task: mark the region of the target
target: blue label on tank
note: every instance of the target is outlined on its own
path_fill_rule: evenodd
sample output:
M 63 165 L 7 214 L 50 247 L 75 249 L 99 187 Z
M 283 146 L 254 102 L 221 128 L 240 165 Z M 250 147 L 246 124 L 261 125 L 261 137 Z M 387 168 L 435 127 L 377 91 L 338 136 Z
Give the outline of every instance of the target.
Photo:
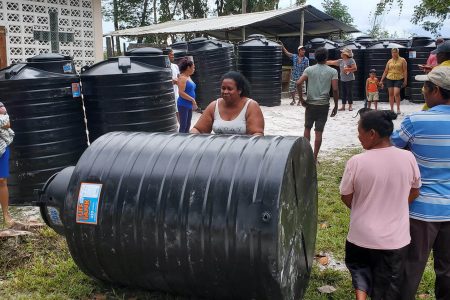
M 309 59 L 315 59 L 315 53 L 309 53 Z
M 61 220 L 59 211 L 57 208 L 53 207 L 47 207 L 48 212 L 50 220 L 52 224 L 61 226 L 63 225 Z
M 66 63 L 68 64 L 63 65 L 63 72 L 66 73 L 72 73 L 73 71 L 72 64 L 70 63 Z
M 76 223 L 87 224 L 97 224 L 98 211 L 100 198 L 100 194 L 102 186 L 102 184 L 90 183 L 81 183 L 80 190 L 77 203 L 76 218 Z

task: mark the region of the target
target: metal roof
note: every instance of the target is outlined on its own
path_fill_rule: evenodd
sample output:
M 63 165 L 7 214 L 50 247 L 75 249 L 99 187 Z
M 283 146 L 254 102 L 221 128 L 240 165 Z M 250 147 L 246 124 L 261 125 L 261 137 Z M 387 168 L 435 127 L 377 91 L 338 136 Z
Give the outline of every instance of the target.
M 300 12 L 304 9 L 304 35 L 314 35 L 327 34 L 337 32 L 350 33 L 359 31 L 355 28 L 336 19 L 310 5 L 304 5 L 283 9 L 259 12 L 198 19 L 174 20 L 158 24 L 115 31 L 103 35 L 106 36 L 142 36 L 154 34 L 206 33 L 220 39 L 241 39 L 242 35 L 242 28 L 245 27 L 246 35 L 255 34 L 262 34 L 268 37 L 297 36 L 300 32 Z

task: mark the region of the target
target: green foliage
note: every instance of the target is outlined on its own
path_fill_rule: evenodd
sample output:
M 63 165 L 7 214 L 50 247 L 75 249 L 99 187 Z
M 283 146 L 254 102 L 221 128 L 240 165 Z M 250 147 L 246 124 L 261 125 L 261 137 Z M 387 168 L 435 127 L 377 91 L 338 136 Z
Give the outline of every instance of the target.
M 414 7 L 414 12 L 413 16 L 411 20 L 414 24 L 420 24 L 424 29 L 438 35 L 438 31 L 442 28 L 443 24 L 450 16 L 450 0 L 421 0 L 420 4 Z M 396 3 L 401 9 L 403 6 L 403 0 L 381 0 L 377 6 L 376 14 L 380 15 L 391 8 Z M 427 19 L 432 17 L 435 21 L 431 21 Z
M 216 10 L 219 16 L 233 14 L 238 14 L 242 13 L 242 0 L 216 0 L 215 2 L 216 6 Z M 246 12 L 254 12 L 270 10 L 276 9 L 278 6 L 279 0 L 248 0 Z
M 342 4 L 340 0 L 324 0 L 322 3 L 323 8 L 326 13 L 340 21 L 349 25 L 352 25 L 353 21 L 354 21 L 352 17 L 349 13 L 348 11 L 348 7 L 346 5 Z

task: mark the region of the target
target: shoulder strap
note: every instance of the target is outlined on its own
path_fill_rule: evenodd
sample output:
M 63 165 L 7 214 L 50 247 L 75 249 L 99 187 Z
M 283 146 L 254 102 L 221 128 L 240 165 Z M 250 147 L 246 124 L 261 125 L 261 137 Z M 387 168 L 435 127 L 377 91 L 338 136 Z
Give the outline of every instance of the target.
M 217 120 L 221 120 L 221 117 L 220 116 L 218 102 L 219 104 L 219 99 L 216 99 L 215 108 L 214 115 L 214 119 Z

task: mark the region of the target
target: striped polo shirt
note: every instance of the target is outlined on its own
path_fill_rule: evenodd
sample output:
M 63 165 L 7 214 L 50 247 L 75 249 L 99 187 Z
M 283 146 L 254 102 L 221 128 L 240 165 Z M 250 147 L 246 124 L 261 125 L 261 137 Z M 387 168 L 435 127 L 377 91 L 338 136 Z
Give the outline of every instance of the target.
M 401 128 L 393 133 L 391 137 L 391 141 L 396 147 L 403 148 L 408 147 L 414 155 L 419 166 L 422 181 L 422 185 L 419 196 L 410 206 L 410 218 L 431 222 L 450 221 L 450 105 L 438 105 L 426 111 L 417 112 L 404 118 Z

